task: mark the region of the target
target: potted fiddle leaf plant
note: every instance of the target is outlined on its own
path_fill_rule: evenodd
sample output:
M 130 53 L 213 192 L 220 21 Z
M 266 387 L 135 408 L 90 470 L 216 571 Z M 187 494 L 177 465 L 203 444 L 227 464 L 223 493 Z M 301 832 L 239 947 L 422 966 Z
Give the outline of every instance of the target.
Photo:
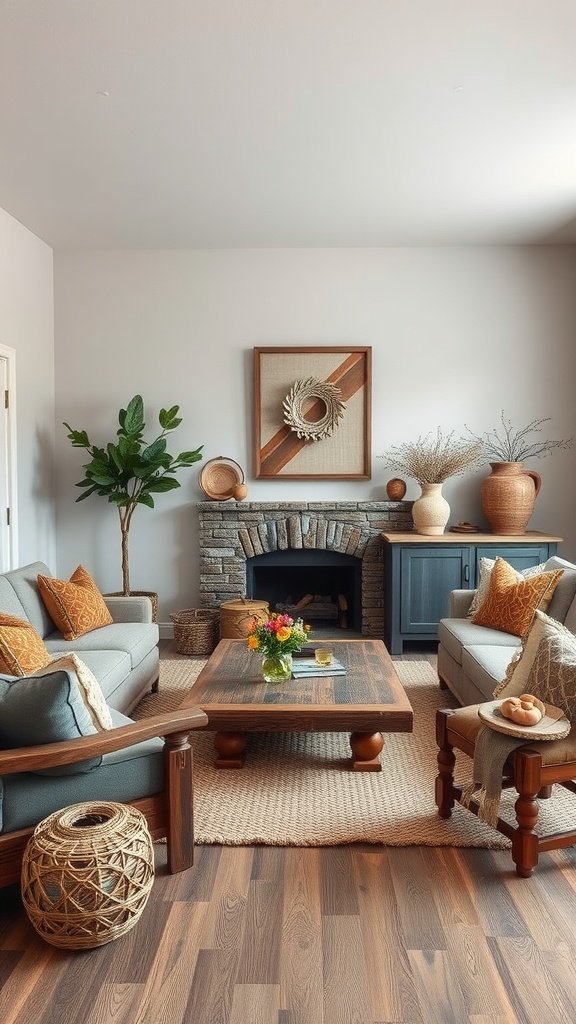
M 176 478 L 177 471 L 191 466 L 202 459 L 202 445 L 194 450 L 182 452 L 176 456 L 168 454 L 166 436 L 181 424 L 178 405 L 160 411 L 158 417 L 160 431 L 153 440 L 145 440 L 144 435 L 146 429 L 143 398 L 137 394 L 118 415 L 117 440 L 102 447 L 93 444 L 85 430 L 76 430 L 64 421 L 72 447 L 85 448 L 90 458 L 83 466 L 85 477 L 75 485 L 83 490 L 75 501 L 79 502 L 95 494 L 116 505 L 120 521 L 122 568 L 122 595 L 130 595 L 129 536 L 133 515 L 139 506 L 155 508 L 155 495 L 179 488 L 181 484 Z

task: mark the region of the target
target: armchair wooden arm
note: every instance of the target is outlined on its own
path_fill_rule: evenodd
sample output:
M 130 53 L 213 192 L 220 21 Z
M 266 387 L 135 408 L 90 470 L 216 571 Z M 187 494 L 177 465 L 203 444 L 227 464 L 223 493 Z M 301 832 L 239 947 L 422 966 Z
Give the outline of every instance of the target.
M 208 722 L 206 714 L 198 708 L 180 710 L 148 718 L 123 726 L 101 732 L 88 736 L 60 742 L 4 750 L 0 750 L 0 776 L 20 772 L 30 772 L 96 757 L 118 750 L 154 737 L 165 738 L 176 733 L 188 734 L 192 729 L 205 727 Z
M 31 772 L 106 754 L 154 737 L 164 738 L 164 788 L 162 792 L 131 801 L 146 817 L 153 839 L 167 838 L 168 870 L 175 873 L 192 866 L 194 849 L 193 830 L 193 765 L 189 734 L 192 729 L 205 728 L 208 724 L 208 717 L 198 708 L 188 708 L 144 719 L 131 724 L 70 741 L 18 748 L 0 751 L 0 776 L 23 772 Z M 0 833 L 0 887 L 19 881 L 23 852 L 34 829 L 29 828 L 10 833 Z

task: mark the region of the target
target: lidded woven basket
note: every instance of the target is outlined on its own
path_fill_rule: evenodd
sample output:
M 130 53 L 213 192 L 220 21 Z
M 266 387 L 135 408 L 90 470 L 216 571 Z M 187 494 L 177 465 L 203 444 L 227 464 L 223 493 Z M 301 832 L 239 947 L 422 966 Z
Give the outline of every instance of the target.
M 259 622 L 265 622 L 269 616 L 269 605 L 267 601 L 253 599 L 241 598 L 237 600 L 223 603 L 220 607 L 220 634 L 222 638 L 238 639 L 247 637 L 252 623 L 255 619 Z
M 169 614 L 174 626 L 174 637 L 176 649 L 179 654 L 190 655 L 208 655 L 212 653 L 218 643 L 219 635 L 219 608 L 204 609 L 194 608 L 180 611 Z

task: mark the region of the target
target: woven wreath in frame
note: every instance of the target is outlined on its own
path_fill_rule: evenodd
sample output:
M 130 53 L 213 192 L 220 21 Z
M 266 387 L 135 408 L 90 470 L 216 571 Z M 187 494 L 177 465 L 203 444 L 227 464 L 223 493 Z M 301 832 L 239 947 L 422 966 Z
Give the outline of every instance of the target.
M 341 392 L 339 388 L 330 383 L 312 377 L 305 380 L 296 381 L 283 402 L 284 414 L 284 423 L 300 438 L 312 441 L 316 441 L 332 435 L 345 411 L 345 405 L 340 399 Z M 311 399 L 318 399 L 325 405 L 325 414 L 316 421 L 310 421 L 305 418 L 302 411 L 305 402 Z

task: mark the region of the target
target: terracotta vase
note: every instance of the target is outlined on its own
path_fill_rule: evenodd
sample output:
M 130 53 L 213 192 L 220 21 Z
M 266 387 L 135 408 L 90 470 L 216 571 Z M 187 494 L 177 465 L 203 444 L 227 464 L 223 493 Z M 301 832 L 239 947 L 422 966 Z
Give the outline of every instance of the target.
M 532 513 L 535 501 L 541 486 L 541 477 L 537 472 L 524 470 L 522 462 L 490 462 L 491 474 L 484 479 L 481 486 L 481 503 L 483 512 L 492 532 L 501 535 L 519 535 L 523 534 Z
M 450 506 L 442 494 L 442 483 L 421 483 L 422 495 L 413 503 L 412 515 L 416 531 L 421 534 L 434 536 L 443 534 L 450 515 Z

